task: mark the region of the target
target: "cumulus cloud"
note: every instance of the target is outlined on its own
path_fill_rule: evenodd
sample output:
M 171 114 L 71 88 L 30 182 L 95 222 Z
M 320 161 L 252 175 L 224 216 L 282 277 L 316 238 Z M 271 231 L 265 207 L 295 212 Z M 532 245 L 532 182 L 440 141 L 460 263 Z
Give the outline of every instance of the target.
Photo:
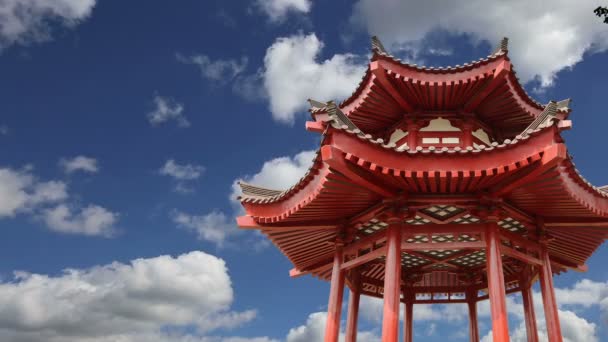
M 299 342 L 324 341 L 325 327 L 327 316 L 326 312 L 317 312 L 309 315 L 305 324 L 294 328 L 290 329 L 286 338 L 285 342 Z M 380 337 L 369 331 L 359 331 L 357 334 L 357 341 L 364 342 L 375 342 L 380 340 Z M 344 332 L 340 331 L 339 341 L 344 341 Z
M 239 338 L 203 337 L 218 329 L 232 329 L 256 318 L 256 310 L 231 311 L 234 295 L 225 262 L 217 257 L 197 251 L 175 257 L 167 256 L 145 259 L 136 259 L 127 264 L 117 262 L 82 270 L 68 269 L 58 276 L 17 272 L 11 280 L 0 284 L 0 340 L 27 341 L 74 342 L 78 341 L 97 342 L 119 341 L 124 342 L 163 342 L 167 341 L 200 342 L 270 342 L 269 338 Z
M 298 153 L 294 157 L 288 156 L 278 157 L 265 162 L 259 172 L 252 175 L 245 176 L 234 181 L 232 185 L 232 192 L 229 199 L 236 202 L 236 199 L 241 193 L 238 183 L 240 181 L 272 189 L 281 190 L 287 189 L 296 184 L 311 166 L 316 152 L 313 150 L 306 150 Z
M 590 11 L 597 6 L 591 0 L 575 4 L 567 0 L 552 1 L 550 7 L 541 2 L 532 2 L 523 0 L 511 1 L 489 1 L 477 0 L 464 3 L 457 2 L 431 1 L 420 2 L 412 1 L 391 1 L 359 0 L 356 4 L 351 20 L 356 25 L 363 27 L 371 34 L 380 36 L 386 44 L 394 48 L 419 42 L 428 34 L 437 30 L 443 30 L 455 34 L 468 34 L 473 41 L 488 41 L 495 46 L 503 36 L 510 37 L 510 55 L 523 82 L 537 79 L 542 87 L 552 86 L 558 72 L 573 67 L 583 59 L 585 53 L 605 51 L 608 47 L 608 37 L 605 33 L 605 27 L 590 19 Z
M 150 124 L 155 126 L 170 121 L 175 121 L 179 127 L 189 127 L 190 123 L 183 114 L 184 109 L 183 105 L 173 100 L 173 99 L 156 95 L 154 98 L 155 109 L 147 114 L 147 117 Z
M 0 6 L 0 48 L 6 47 L 15 43 L 25 44 L 25 43 L 49 40 L 51 36 L 50 23 L 56 23 L 70 27 L 75 25 L 89 17 L 96 2 L 95 0 L 61 0 L 49 1 L 27 0 L 3 0 Z
M 312 5 L 312 2 L 309 0 L 256 0 L 256 4 L 259 9 L 268 16 L 269 19 L 273 22 L 280 22 L 284 21 L 289 13 L 309 13 Z
M 88 157 L 81 155 L 75 157 L 70 159 L 64 158 L 60 160 L 59 164 L 63 168 L 64 172 L 69 174 L 74 172 L 79 171 L 90 173 L 94 173 L 98 172 L 98 164 L 95 158 Z
M 0 218 L 7 217 L 12 217 L 21 212 L 28 212 L 33 210 L 38 206 L 63 200 L 68 197 L 65 183 L 58 181 L 41 182 L 28 169 L 22 170 L 15 170 L 8 168 L 0 168 Z
M 353 92 L 363 76 L 366 65 L 358 61 L 356 56 L 349 54 L 335 54 L 330 59 L 318 60 L 323 44 L 314 33 L 307 35 L 299 34 L 288 37 L 279 38 L 267 49 L 264 61 L 264 86 L 267 92 L 273 117 L 280 122 L 292 123 L 295 118 L 295 114 L 308 108 L 305 99 L 312 98 L 323 100 L 329 100 L 347 97 Z
M 118 219 L 119 215 L 97 205 L 90 205 L 81 209 L 75 213 L 67 204 L 61 204 L 55 207 L 43 210 L 42 215 L 47 226 L 52 230 L 59 232 L 71 234 L 77 234 L 93 236 L 102 236 L 109 237 L 113 235 L 116 230 L 114 226 Z
M 216 60 L 212 60 L 206 55 L 200 54 L 202 55 L 185 56 L 181 54 L 176 55 L 177 60 L 183 63 L 196 65 L 199 69 L 202 77 L 208 80 L 220 83 L 226 83 L 232 80 L 246 69 L 248 62 L 247 57 L 243 57 L 239 60 L 232 59 L 222 60 L 220 59 Z
M 172 159 L 168 159 L 159 171 L 159 174 L 171 177 L 175 183 L 173 190 L 179 193 L 191 193 L 195 190 L 191 186 L 190 182 L 200 178 L 205 169 L 203 166 L 194 164 L 179 164 Z
M 172 220 L 179 226 L 196 233 L 199 239 L 211 242 L 220 247 L 222 247 L 227 238 L 237 233 L 237 229 L 233 218 L 229 218 L 222 212 L 216 210 L 204 215 L 191 215 L 177 210 L 172 213 Z
M 30 169 L 16 170 L 8 168 L 0 168 L 0 218 L 13 217 L 21 213 L 25 213 L 43 221 L 50 229 L 58 232 L 74 234 L 110 236 L 115 232 L 114 225 L 118 219 L 118 214 L 110 211 L 98 205 L 90 204 L 83 208 L 77 205 L 68 203 L 69 196 L 66 183 L 59 181 L 42 181 L 33 175 Z

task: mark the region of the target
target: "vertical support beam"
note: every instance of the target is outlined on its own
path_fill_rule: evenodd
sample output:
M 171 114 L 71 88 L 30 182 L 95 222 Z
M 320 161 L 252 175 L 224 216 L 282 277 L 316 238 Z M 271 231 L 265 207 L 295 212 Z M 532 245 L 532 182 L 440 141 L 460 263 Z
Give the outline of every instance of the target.
M 404 319 L 404 333 L 403 331 L 404 338 L 404 342 L 413 342 L 413 309 L 414 305 L 412 300 L 408 300 L 405 302 Z
M 462 125 L 462 134 L 463 132 L 462 139 L 462 147 L 465 148 L 470 146 L 471 148 L 473 145 L 473 138 L 472 133 L 473 125 L 474 124 L 469 121 L 465 121 Z
M 395 217 L 389 219 L 389 225 L 387 233 L 387 250 L 384 280 L 384 304 L 383 315 L 382 338 L 382 342 L 397 342 L 399 331 L 399 316 L 401 272 L 401 220 Z
M 500 250 L 499 248 L 500 244 L 499 227 L 496 221 L 493 220 L 487 223 L 485 236 L 486 242 L 486 257 L 487 269 L 488 291 L 491 309 L 493 342 L 509 342 L 508 321 L 506 303 L 506 296 L 502 263 Z
M 468 291 L 466 295 L 469 317 L 469 322 L 470 342 L 480 342 L 479 335 L 478 323 L 477 310 L 477 291 Z
M 359 268 L 352 269 L 352 287 L 350 291 L 348 309 L 348 313 L 346 325 L 346 329 L 345 342 L 356 342 L 357 338 L 358 321 L 358 317 L 360 297 L 360 272 Z
M 545 242 L 542 243 L 540 258 L 541 257 L 543 264 L 540 271 L 540 285 L 542 294 L 545 317 L 546 321 L 548 338 L 549 342 L 562 342 L 562 337 L 554 288 L 550 257 Z
M 415 149 L 418 145 L 418 132 L 421 128 L 419 123 L 412 119 L 413 120 L 408 120 L 406 121 L 408 134 L 406 138 L 407 138 L 407 143 L 408 147 L 410 150 Z
M 343 262 L 343 247 L 341 243 L 337 243 L 334 258 L 331 280 L 329 301 L 328 304 L 328 312 L 324 342 L 337 342 L 339 334 L 340 328 L 341 313 L 345 278 L 345 271 L 341 270 L 341 266 Z
M 536 321 L 534 308 L 533 297 L 531 287 L 531 285 L 527 280 L 521 284 L 521 292 L 522 296 L 525 319 L 527 340 L 529 342 L 538 342 L 538 333 Z

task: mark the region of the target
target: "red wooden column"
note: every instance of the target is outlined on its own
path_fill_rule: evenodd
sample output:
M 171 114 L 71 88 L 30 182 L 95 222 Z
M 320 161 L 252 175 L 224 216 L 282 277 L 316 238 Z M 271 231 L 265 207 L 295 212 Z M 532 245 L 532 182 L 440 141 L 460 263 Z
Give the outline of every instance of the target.
M 328 304 L 328 314 L 326 323 L 325 342 L 337 342 L 339 334 L 344 285 L 345 279 L 344 270 L 341 270 L 341 266 L 343 262 L 343 248 L 341 243 L 337 243 L 334 258 L 331 280 L 329 301 Z
M 526 281 L 521 283 L 521 291 L 523 302 L 524 311 L 526 328 L 527 342 L 538 342 L 538 334 L 533 301 L 533 297 L 531 289 L 531 285 L 527 279 Z
M 477 300 L 476 291 L 468 291 L 466 294 L 466 298 L 468 307 L 469 318 L 469 322 L 470 342 L 479 342 L 479 331 L 478 327 L 477 306 Z
M 408 134 L 406 138 L 407 138 L 407 144 L 409 149 L 415 149 L 418 145 L 418 131 L 421 129 L 420 124 L 413 119 L 409 119 L 406 121 Z
M 404 321 L 404 342 L 412 342 L 413 340 L 413 309 L 414 305 L 412 300 L 411 298 L 405 302 Z
M 387 251 L 385 267 L 384 286 L 384 304 L 383 315 L 382 338 L 382 342 L 397 342 L 399 331 L 399 317 L 400 295 L 401 271 L 401 219 L 394 217 L 388 219 L 389 226 L 387 232 Z
M 345 342 L 356 342 L 357 336 L 358 317 L 360 297 L 360 274 L 359 269 L 354 269 L 352 272 L 352 287 L 350 291 L 348 309 L 348 313 L 346 327 L 346 331 Z
M 562 337 L 555 294 L 554 290 L 552 273 L 550 259 L 546 244 L 544 241 L 541 248 L 541 259 L 543 264 L 540 270 L 540 285 L 542 294 L 545 317 L 546 321 L 548 338 L 549 342 L 562 342 Z
M 473 140 L 472 131 L 474 126 L 472 122 L 471 122 L 467 120 L 462 124 L 462 134 L 463 132 L 462 139 L 462 147 L 467 148 L 465 147 L 473 146 Z
M 506 302 L 506 296 L 502 263 L 500 250 L 499 227 L 494 217 L 487 224 L 485 237 L 486 241 L 486 259 L 487 269 L 488 291 L 491 309 L 493 342 L 505 342 L 509 341 L 508 321 Z

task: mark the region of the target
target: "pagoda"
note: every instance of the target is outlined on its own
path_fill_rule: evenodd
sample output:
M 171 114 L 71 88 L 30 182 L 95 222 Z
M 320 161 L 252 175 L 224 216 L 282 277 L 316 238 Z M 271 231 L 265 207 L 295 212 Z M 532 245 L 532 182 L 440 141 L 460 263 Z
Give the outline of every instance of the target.
M 594 187 L 578 173 L 560 132 L 571 128 L 569 100 L 555 101 L 542 105 L 528 96 L 517 78 L 508 54 L 508 40 L 504 38 L 494 54 L 472 63 L 442 68 L 427 68 L 404 62 L 390 55 L 375 36 L 372 40 L 372 56 L 361 82 L 351 96 L 340 104 L 310 100 L 312 120 L 306 123 L 306 129 L 321 134 L 320 147 L 308 172 L 288 190 L 267 189 L 243 182 L 241 201 L 246 214 L 236 219 L 240 228 L 260 230 L 293 264 L 292 277 L 309 275 L 331 282 L 324 342 L 336 342 L 339 336 L 344 286 L 350 289 L 346 327 L 346 342 L 356 342 L 359 300 L 362 295 L 383 298 L 382 342 L 397 342 L 399 334 L 399 308 L 404 305 L 403 341 L 412 342 L 414 304 L 463 303 L 468 304 L 470 341 L 479 341 L 476 302 L 490 300 L 493 341 L 509 341 L 506 295 L 518 292 L 522 294 L 528 342 L 538 341 L 531 286 L 539 280 L 549 341 L 562 341 L 552 276 L 569 270 L 586 271 L 585 262 L 608 236 L 608 186 Z

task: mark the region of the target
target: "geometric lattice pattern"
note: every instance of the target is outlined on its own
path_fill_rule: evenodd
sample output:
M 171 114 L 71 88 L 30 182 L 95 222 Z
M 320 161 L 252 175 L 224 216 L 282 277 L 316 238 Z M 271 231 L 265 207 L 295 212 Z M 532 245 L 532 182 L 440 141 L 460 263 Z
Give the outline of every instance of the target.
M 375 219 L 373 219 L 363 225 L 360 229 L 360 231 L 364 233 L 365 235 L 369 235 L 381 230 L 385 229 L 388 225 L 387 223 L 379 221 Z
M 428 263 L 429 263 L 429 261 L 423 258 L 406 253 L 402 253 L 401 260 L 402 265 L 405 267 L 416 267 L 424 265 Z
M 486 255 L 485 250 L 480 250 L 464 256 L 462 256 L 448 262 L 452 263 L 466 267 L 475 267 L 484 264 L 486 261 Z
M 415 216 L 414 218 L 406 221 L 407 224 L 417 225 L 428 224 L 430 223 L 430 221 L 419 216 Z
M 435 205 L 428 208 L 422 209 L 421 212 L 434 218 L 441 221 L 445 221 L 456 215 L 463 213 L 464 209 L 449 205 Z
M 477 223 L 481 220 L 480 219 L 471 215 L 467 214 L 453 221 L 454 223 L 459 224 L 466 224 Z
M 421 253 L 431 256 L 436 259 L 444 259 L 454 254 L 455 253 L 459 252 L 459 250 L 431 250 L 427 251 L 422 251 Z
M 506 230 L 516 233 L 521 233 L 519 234 L 526 232 L 526 230 L 525 226 L 518 221 L 512 218 L 508 217 L 503 220 L 499 221 L 498 224 L 500 227 Z

